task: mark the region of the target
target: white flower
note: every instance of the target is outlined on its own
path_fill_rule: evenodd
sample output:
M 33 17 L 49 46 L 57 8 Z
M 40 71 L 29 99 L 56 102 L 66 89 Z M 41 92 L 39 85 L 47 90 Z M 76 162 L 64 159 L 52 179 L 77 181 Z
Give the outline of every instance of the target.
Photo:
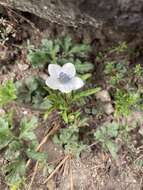
M 46 85 L 52 89 L 57 90 L 57 89 L 64 93 L 68 93 L 72 91 L 72 90 L 76 90 L 80 88 L 84 85 L 84 83 L 80 78 L 76 76 L 76 72 L 75 67 L 72 63 L 67 63 L 62 66 L 62 67 L 56 64 L 49 64 L 48 69 L 48 71 L 50 75 L 47 79 L 46 81 Z

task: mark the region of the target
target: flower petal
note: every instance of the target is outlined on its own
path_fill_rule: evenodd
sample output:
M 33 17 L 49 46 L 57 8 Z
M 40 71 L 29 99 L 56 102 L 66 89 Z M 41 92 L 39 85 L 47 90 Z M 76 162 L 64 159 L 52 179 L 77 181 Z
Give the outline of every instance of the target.
M 68 93 L 72 91 L 72 90 L 76 90 L 82 87 L 83 87 L 84 83 L 79 77 L 75 77 L 67 83 L 63 84 L 60 83 L 59 88 L 58 88 L 61 92 L 66 93 Z
M 71 81 L 71 83 L 74 91 L 75 90 L 79 89 L 84 86 L 84 82 L 82 81 L 83 80 L 78 77 L 74 77 Z
M 48 77 L 45 83 L 46 83 L 46 84 L 49 88 L 54 89 L 54 90 L 59 89 L 60 83 L 58 79 L 57 81 L 57 79 L 52 77 Z
M 58 78 L 58 76 L 61 71 L 62 67 L 56 64 L 49 64 L 48 69 L 48 73 L 49 71 L 50 76 L 57 78 Z
M 62 72 L 63 72 L 68 75 L 68 76 L 72 78 L 73 77 L 75 76 L 76 72 L 75 66 L 71 63 L 67 63 L 65 64 L 64 64 L 62 68 Z
M 61 84 L 59 90 L 64 93 L 70 93 L 73 89 L 73 87 L 71 83 L 67 83 L 65 84 Z

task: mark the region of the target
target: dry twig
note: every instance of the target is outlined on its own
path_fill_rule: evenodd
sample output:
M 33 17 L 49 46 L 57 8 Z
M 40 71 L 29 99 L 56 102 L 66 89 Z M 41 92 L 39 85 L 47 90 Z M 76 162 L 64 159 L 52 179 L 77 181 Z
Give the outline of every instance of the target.
M 72 190 L 74 190 L 73 175 L 72 170 L 71 158 L 70 160 L 70 183 L 71 187 L 70 185 L 71 189 Z
M 69 172 L 69 168 L 70 170 L 69 166 L 69 162 L 67 161 L 64 166 L 63 174 L 63 178 L 65 178 L 65 176 L 67 176 Z
M 29 185 L 27 190 L 31 190 L 32 185 L 36 175 L 38 167 L 38 163 L 39 164 L 37 160 L 35 167 L 34 166 L 34 171 Z
M 68 154 L 66 157 L 65 155 L 65 157 L 58 165 L 55 169 L 44 182 L 43 184 L 47 183 L 59 169 L 70 157 Z
M 41 147 L 45 144 L 49 137 L 55 133 L 55 131 L 57 131 L 59 127 L 59 125 L 57 125 L 57 126 L 52 128 L 49 132 L 42 140 L 36 149 L 36 151 L 39 151 Z M 27 162 L 26 167 L 28 167 L 30 165 L 31 161 L 31 160 L 30 158 Z

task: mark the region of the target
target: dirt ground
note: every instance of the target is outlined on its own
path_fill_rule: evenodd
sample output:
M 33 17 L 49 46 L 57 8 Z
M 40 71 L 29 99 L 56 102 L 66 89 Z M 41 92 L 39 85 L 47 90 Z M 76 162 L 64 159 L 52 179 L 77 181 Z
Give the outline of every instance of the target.
M 47 173 L 46 175 L 39 165 L 32 185 L 31 190 L 96 190 L 143 190 L 143 170 L 135 166 L 130 157 L 128 157 L 128 153 L 124 150 L 119 154 L 118 158 L 115 162 L 109 154 L 103 152 L 100 148 L 93 144 L 91 151 L 87 150 L 82 153 L 80 159 L 67 159 L 51 179 L 45 184 L 42 183 L 47 179 Z M 68 33 L 75 39 L 78 41 L 85 41 L 92 42 L 90 32 L 86 35 L 74 30 L 53 24 L 47 22 L 27 13 L 16 12 L 8 8 L 4 10 L 4 12 L 0 19 L 0 27 L 3 28 L 8 27 L 9 31 L 0 43 L 0 83 L 2 84 L 9 79 L 20 80 L 32 75 L 36 75 L 44 77 L 45 74 L 40 71 L 31 68 L 26 59 L 26 50 L 25 48 L 28 40 L 37 47 L 43 37 L 61 37 Z M 51 139 L 43 145 L 42 150 L 48 152 L 48 159 L 49 165 L 56 167 L 65 157 L 63 149 L 53 143 Z M 41 117 L 41 113 L 37 110 L 33 110 L 29 107 L 15 105 L 11 105 L 16 108 L 17 117 L 21 117 L 24 115 L 29 115 L 33 113 Z M 36 130 L 40 141 L 45 134 L 46 129 L 56 123 L 55 115 L 52 115 L 50 119 L 46 122 L 41 124 L 41 128 Z M 35 163 L 33 162 L 30 166 L 27 176 L 26 184 L 23 190 L 27 190 L 35 169 Z M 4 178 L 0 173 L 0 190 L 8 190 L 8 187 L 5 185 Z M 107 119 L 107 118 L 101 119 L 101 121 L 97 121 L 93 116 L 91 119 L 91 125 L 95 125 Z M 101 83 L 104 82 L 100 80 L 101 76 L 99 73 L 100 76 L 96 75 L 97 80 Z M 0 165 L 4 163 L 2 156 L 0 156 Z M 100 42 L 97 42 L 95 46 L 100 49 Z M 57 123 L 60 122 L 57 117 Z M 110 119 L 110 115 L 108 119 Z

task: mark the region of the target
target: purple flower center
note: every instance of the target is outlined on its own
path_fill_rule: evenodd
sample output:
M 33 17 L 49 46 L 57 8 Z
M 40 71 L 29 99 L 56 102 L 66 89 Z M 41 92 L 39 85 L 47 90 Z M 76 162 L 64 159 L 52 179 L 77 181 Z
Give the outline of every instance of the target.
M 62 72 L 60 73 L 58 78 L 61 83 L 68 83 L 71 79 L 66 73 Z

